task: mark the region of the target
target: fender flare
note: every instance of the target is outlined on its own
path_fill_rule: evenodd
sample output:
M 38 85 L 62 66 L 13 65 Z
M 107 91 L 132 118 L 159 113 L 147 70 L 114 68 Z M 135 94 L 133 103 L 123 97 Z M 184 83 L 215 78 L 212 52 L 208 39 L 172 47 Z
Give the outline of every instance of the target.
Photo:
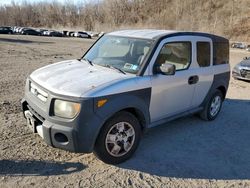
M 211 96 L 215 91 L 217 89 L 221 87 L 223 87 L 225 90 L 225 97 L 226 95 L 229 84 L 230 74 L 230 72 L 224 72 L 226 73 L 217 74 L 219 75 L 214 75 L 213 83 L 212 84 L 205 98 L 200 106 L 203 107 L 204 107 L 207 102 L 210 98 Z
M 147 128 L 150 122 L 150 114 L 149 109 L 151 90 L 150 88 L 150 95 L 148 95 L 144 93 L 144 97 L 139 97 L 138 95 L 128 94 L 119 94 L 110 96 L 100 97 L 94 99 L 94 113 L 99 117 L 97 118 L 101 120 L 100 126 L 96 127 L 95 133 L 92 138 L 94 140 L 93 144 L 95 144 L 95 142 L 103 126 L 107 120 L 114 116 L 117 112 L 128 109 L 134 109 L 138 111 L 143 117 L 145 121 L 145 125 L 143 125 L 143 128 Z M 107 99 L 107 101 L 103 106 L 98 108 L 97 105 L 98 101 L 102 99 Z

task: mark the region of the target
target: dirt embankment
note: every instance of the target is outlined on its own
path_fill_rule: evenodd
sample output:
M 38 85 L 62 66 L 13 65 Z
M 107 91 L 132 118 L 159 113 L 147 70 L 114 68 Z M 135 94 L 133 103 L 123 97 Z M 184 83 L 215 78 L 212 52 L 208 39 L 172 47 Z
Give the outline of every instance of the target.
M 92 40 L 77 39 L 22 36 L 0 36 L 0 41 L 0 144 L 0 187 L 131 187 L 250 187 L 250 115 L 250 83 L 231 79 L 228 94 L 219 117 L 214 122 L 205 122 L 194 116 L 181 119 L 152 129 L 145 134 L 137 151 L 131 160 L 117 166 L 108 165 L 101 162 L 92 154 L 74 154 L 47 146 L 38 135 L 32 134 L 26 126 L 20 107 L 20 101 L 24 93 L 25 78 L 34 70 L 42 66 L 66 59 L 79 58 L 83 53 L 93 42 Z M 232 67 L 244 57 L 250 54 L 240 50 L 231 50 L 231 62 Z

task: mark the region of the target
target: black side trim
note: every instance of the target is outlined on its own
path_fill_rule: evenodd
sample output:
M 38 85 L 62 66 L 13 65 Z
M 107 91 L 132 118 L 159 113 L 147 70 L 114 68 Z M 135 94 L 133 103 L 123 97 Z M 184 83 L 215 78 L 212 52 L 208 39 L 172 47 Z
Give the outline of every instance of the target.
M 179 36 L 184 36 L 182 35 L 189 36 L 197 36 L 206 37 L 210 38 L 213 42 L 228 42 L 228 39 L 227 39 L 223 37 L 212 34 L 199 32 L 175 32 L 177 33 L 173 33 L 165 35 L 164 35 L 160 37 L 161 39 L 164 38 Z
M 230 71 L 228 72 L 222 73 L 215 75 L 214 76 L 213 82 L 204 100 L 200 106 L 205 106 L 205 105 L 210 98 L 210 96 L 214 93 L 217 88 L 222 88 L 220 89 L 224 88 L 225 90 L 223 94 L 225 98 L 228 89 L 230 77 Z
M 118 112 L 125 109 L 133 109 L 137 110 L 142 114 L 145 121 L 146 126 L 149 124 L 150 120 L 150 116 L 149 109 L 151 97 L 151 88 L 144 88 L 146 89 L 135 90 L 122 93 L 114 94 L 95 98 L 94 101 L 94 110 L 96 113 L 104 122 Z M 102 107 L 97 108 L 97 104 L 99 100 L 101 100 L 102 99 L 107 99 L 107 100 L 106 104 Z
M 193 114 L 194 114 L 201 111 L 203 108 L 204 107 L 199 107 L 197 108 L 183 112 L 179 114 L 165 118 L 152 123 L 151 125 L 150 123 L 150 128 L 159 125 L 166 123 L 179 118 Z

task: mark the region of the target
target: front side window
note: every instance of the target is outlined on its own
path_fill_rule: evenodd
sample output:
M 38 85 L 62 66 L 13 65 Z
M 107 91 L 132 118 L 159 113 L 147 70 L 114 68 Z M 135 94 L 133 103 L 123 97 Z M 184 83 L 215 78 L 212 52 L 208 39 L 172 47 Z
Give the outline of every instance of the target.
M 170 42 L 172 43 L 168 43 L 163 46 L 157 58 L 156 62 L 156 66 L 161 66 L 161 65 L 166 63 L 175 65 L 177 71 L 178 70 L 183 70 L 188 68 L 191 61 L 191 42 Z
M 206 67 L 210 66 L 210 59 L 211 55 L 210 44 L 209 42 L 197 42 L 197 61 L 200 67 Z
M 146 39 L 142 39 L 126 37 L 114 36 L 110 35 L 106 35 L 101 38 L 87 53 L 83 58 L 87 59 L 93 63 L 99 65 L 107 67 L 111 66 L 120 69 L 125 72 L 136 74 L 139 70 L 142 65 L 144 59 L 148 53 L 153 44 L 153 40 Z

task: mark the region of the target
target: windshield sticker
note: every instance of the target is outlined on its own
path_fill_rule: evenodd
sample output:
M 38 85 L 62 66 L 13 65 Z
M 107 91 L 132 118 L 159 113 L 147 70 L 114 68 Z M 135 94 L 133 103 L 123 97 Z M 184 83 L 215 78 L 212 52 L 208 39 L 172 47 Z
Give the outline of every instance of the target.
M 129 64 L 131 63 L 126 63 L 124 66 L 125 69 L 137 70 L 138 66 L 137 65 Z
M 137 65 L 133 65 L 131 69 L 133 70 L 137 70 L 138 66 Z
M 125 62 L 124 68 L 127 69 L 131 69 L 131 68 L 133 65 L 134 64 L 126 63 Z

